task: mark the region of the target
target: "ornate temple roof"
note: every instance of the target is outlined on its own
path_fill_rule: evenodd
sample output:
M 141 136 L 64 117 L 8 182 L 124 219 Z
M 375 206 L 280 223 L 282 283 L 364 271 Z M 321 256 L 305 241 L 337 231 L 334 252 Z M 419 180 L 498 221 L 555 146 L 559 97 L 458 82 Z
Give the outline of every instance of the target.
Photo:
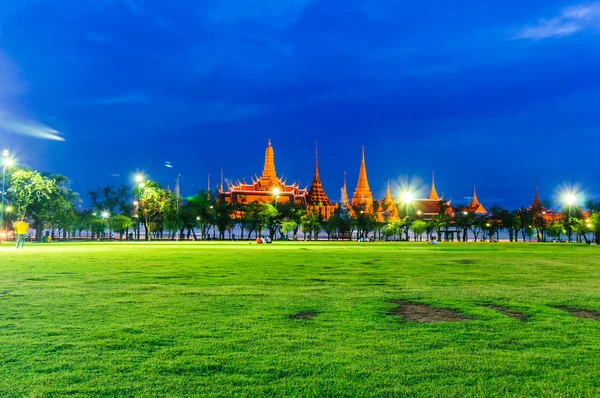
M 346 171 L 344 171 L 344 182 L 341 194 L 341 202 L 344 206 L 349 207 L 349 201 L 347 193 L 347 186 Z
M 359 174 L 359 178 L 357 184 L 352 200 L 352 205 L 355 206 L 360 205 L 364 205 L 368 208 L 372 208 L 373 202 L 372 194 L 368 182 L 366 168 L 364 149 L 364 145 L 362 148 L 362 157 L 361 166 Z
M 476 188 L 474 185 L 474 192 L 471 203 L 466 207 L 466 211 L 474 213 L 485 213 L 487 212 L 485 208 L 483 206 L 478 200 L 476 192 Z
M 432 171 L 432 184 L 430 192 L 428 198 L 430 200 L 440 200 L 440 198 L 437 193 L 435 186 L 434 175 L 434 171 Z
M 328 206 L 334 206 L 324 191 L 319 175 L 318 152 L 318 146 L 316 149 L 316 156 L 315 171 L 313 181 L 310 189 L 308 193 L 307 201 L 309 205 Z
M 262 173 L 260 177 L 256 176 L 252 178 L 252 182 L 248 183 L 244 179 L 242 183 L 238 178 L 237 183 L 228 183 L 228 192 L 219 191 L 220 197 L 237 204 L 239 199 L 248 203 L 269 203 L 273 200 L 276 190 L 279 190 L 278 197 L 280 197 L 279 202 L 286 201 L 292 201 L 296 203 L 306 204 L 307 191 L 303 189 L 295 182 L 291 185 L 287 184 L 287 180 L 277 177 L 275 169 L 274 156 L 274 150 L 269 139 L 265 154 L 265 160 Z
M 539 190 L 537 184 L 536 185 L 536 190 L 534 199 L 530 207 L 530 209 L 534 211 L 535 212 L 541 212 L 545 210 L 543 206 L 539 197 Z
M 399 221 L 399 214 L 398 209 L 391 193 L 390 181 L 388 179 L 388 185 L 386 195 L 384 199 L 380 202 L 379 213 L 381 213 L 381 217 L 378 217 L 378 221 L 382 221 L 386 220 L 392 222 Z

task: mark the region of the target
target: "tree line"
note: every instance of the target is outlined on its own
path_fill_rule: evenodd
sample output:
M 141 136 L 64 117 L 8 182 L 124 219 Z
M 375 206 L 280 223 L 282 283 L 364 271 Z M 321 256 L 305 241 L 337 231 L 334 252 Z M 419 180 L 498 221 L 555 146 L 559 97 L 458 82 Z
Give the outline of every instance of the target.
M 398 206 L 399 221 L 389 221 L 386 213 L 378 217 L 377 201 L 373 213 L 358 206 L 350 208 L 337 208 L 332 217 L 325 221 L 318 212 L 310 212 L 295 203 L 246 203 L 232 204 L 217 199 L 216 193 L 202 190 L 184 199 L 153 181 L 148 180 L 134 186 L 107 186 L 86 192 L 89 208 L 83 208 L 81 196 L 72 190 L 70 180 L 63 175 L 39 172 L 31 169 L 18 169 L 9 171 L 5 200 L 4 228 L 8 228 L 18 218 L 27 217 L 39 241 L 44 231 L 54 238 L 71 239 L 84 237 L 94 239 L 117 236 L 121 239 L 140 239 L 143 235 L 143 239 L 250 239 L 265 235 L 273 239 L 297 240 L 301 232 L 304 239 L 317 239 L 322 234 L 326 234 L 328 239 L 344 239 L 361 238 L 379 240 L 428 240 L 434 237 L 441 240 L 455 239 L 459 241 L 476 240 L 500 240 L 500 233 L 506 233 L 511 242 L 560 240 L 599 243 L 600 233 L 600 202 L 590 201 L 583 207 L 573 207 L 559 217 L 547 218 L 542 212 L 523 207 L 511 210 L 494 205 L 486 214 L 471 213 L 460 207 L 455 207 L 452 215 L 447 213 L 448 203 L 440 200 L 439 214 L 424 219 L 404 206 Z

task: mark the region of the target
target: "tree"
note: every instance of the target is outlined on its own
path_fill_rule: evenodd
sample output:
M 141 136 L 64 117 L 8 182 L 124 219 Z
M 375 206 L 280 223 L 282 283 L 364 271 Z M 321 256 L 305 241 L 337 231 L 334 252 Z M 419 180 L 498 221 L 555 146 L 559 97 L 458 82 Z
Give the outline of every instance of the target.
M 215 223 L 215 215 L 216 213 L 214 209 L 216 204 L 214 200 L 214 195 L 210 195 L 210 192 L 205 190 L 200 190 L 196 196 L 188 197 L 187 202 L 189 207 L 191 208 L 196 221 L 196 224 L 200 229 L 202 239 L 207 239 L 209 230 Z
M 302 231 L 304 233 L 305 241 L 307 236 L 311 239 L 318 240 L 318 235 L 322 227 L 320 214 L 313 213 L 311 214 L 307 214 L 303 216 L 301 225 Z
M 224 240 L 226 231 L 231 229 L 233 222 L 232 218 L 234 214 L 234 207 L 229 203 L 223 200 L 216 201 L 215 212 L 215 220 L 216 226 L 219 231 L 219 240 Z
M 147 181 L 144 185 L 137 188 L 139 198 L 140 221 L 144 221 L 145 239 L 149 241 L 151 233 L 155 233 L 162 230 L 162 218 L 164 214 L 165 207 L 168 205 L 168 201 L 166 197 L 166 191 L 160 187 L 158 183 L 151 181 Z
M 118 215 L 111 216 L 108 221 L 110 229 L 115 232 L 119 234 L 120 240 L 123 240 L 123 236 L 129 229 L 133 227 L 134 224 L 132 219 L 128 216 L 117 214 Z
M 284 221 L 282 224 L 281 232 L 286 238 L 286 240 L 289 239 L 289 233 L 294 231 L 297 227 L 297 223 L 294 221 Z
M 548 227 L 547 231 L 550 236 L 555 239 L 560 240 L 560 236 L 566 232 L 564 227 L 561 222 L 557 221 L 555 221 Z
M 118 187 L 108 186 L 91 191 L 88 191 L 88 195 L 92 203 L 92 208 L 97 211 L 108 211 L 111 215 L 116 214 L 131 214 L 132 208 L 130 201 L 131 193 L 129 187 L 122 185 Z
M 426 231 L 427 227 L 427 223 L 421 220 L 416 220 L 412 222 L 411 229 L 413 232 L 415 241 L 417 240 L 417 236 L 420 240 L 422 240 L 422 236 Z
M 27 214 L 28 207 L 37 202 L 49 199 L 51 195 L 56 191 L 56 184 L 51 180 L 43 176 L 39 172 L 32 170 L 17 170 L 10 175 L 10 187 L 8 190 L 9 199 L 13 205 L 19 218 L 24 218 Z
M 293 240 L 297 240 L 297 235 L 302 223 L 302 219 L 306 213 L 306 210 L 299 205 L 293 202 L 289 202 L 280 207 L 280 211 L 282 215 L 283 219 L 295 222 L 295 228 L 292 230 L 293 234 Z
M 357 232 L 358 238 L 367 238 L 368 234 L 374 229 L 376 221 L 373 213 L 369 212 L 364 205 L 358 205 L 356 206 L 352 206 L 352 210 L 354 214 L 355 224 L 357 228 Z
M 339 230 L 340 219 L 334 215 L 331 218 L 325 222 L 325 232 L 327 233 L 328 239 L 329 240 L 331 240 L 332 235 L 336 234 Z

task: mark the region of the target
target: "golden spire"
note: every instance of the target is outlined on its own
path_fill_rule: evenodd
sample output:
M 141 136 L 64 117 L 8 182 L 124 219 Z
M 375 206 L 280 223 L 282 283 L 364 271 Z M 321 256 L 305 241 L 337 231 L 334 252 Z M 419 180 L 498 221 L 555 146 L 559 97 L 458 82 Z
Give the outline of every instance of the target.
M 344 171 L 344 182 L 342 190 L 342 195 L 343 205 L 348 206 L 349 202 L 347 192 L 347 184 L 346 171 Z
M 432 171 L 432 184 L 430 192 L 428 199 L 431 200 L 440 200 L 440 199 L 435 188 L 434 173 L 434 171 Z
M 360 205 L 365 206 L 365 211 L 369 212 L 372 211 L 373 200 L 372 197 L 368 182 L 365 162 L 364 145 L 362 148 L 362 158 L 361 165 L 358 182 L 352 200 L 352 205 L 355 206 Z
M 388 178 L 388 183 L 386 196 L 384 200 L 384 202 L 393 202 L 393 199 L 391 193 L 390 181 Z
M 536 191 L 534 199 L 530 208 L 535 210 L 537 211 L 541 211 L 543 210 L 543 206 L 539 197 L 539 190 L 537 180 L 536 181 Z
M 274 151 L 269 138 L 267 147 L 265 153 L 265 161 L 262 174 L 258 182 L 260 190 L 270 190 L 276 187 L 281 188 L 281 183 L 276 175 L 274 157 Z
M 477 213 L 484 213 L 487 211 L 486 210 L 483 206 L 478 200 L 476 192 L 476 187 L 474 183 L 474 192 L 471 203 L 467 206 L 467 209 L 472 212 Z
M 274 158 L 274 151 L 270 139 L 269 139 L 265 154 L 265 161 L 261 179 L 267 179 L 269 180 L 276 177 Z
M 318 143 L 316 140 L 315 145 L 316 143 L 316 165 L 315 170 L 314 181 L 318 181 L 320 180 L 319 176 L 318 151 Z

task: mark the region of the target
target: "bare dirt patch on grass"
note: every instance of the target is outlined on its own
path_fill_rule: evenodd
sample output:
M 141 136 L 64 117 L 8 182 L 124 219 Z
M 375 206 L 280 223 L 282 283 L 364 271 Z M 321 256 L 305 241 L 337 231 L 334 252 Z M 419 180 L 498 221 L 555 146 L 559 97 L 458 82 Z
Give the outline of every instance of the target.
M 491 304 L 487 305 L 484 306 L 488 308 L 502 313 L 512 318 L 517 319 L 523 322 L 525 322 L 528 320 L 529 316 L 520 312 L 508 309 L 508 308 L 502 306 Z
M 295 314 L 290 315 L 290 319 L 301 320 L 311 319 L 317 316 L 317 313 L 313 311 L 309 311 L 305 312 L 299 312 Z
M 588 310 L 571 307 L 565 306 L 555 306 L 554 308 L 564 311 L 569 312 L 573 315 L 579 318 L 591 319 L 600 321 L 600 313 Z
M 445 322 L 458 322 L 470 319 L 470 318 L 454 310 L 432 306 L 425 304 L 415 303 L 402 300 L 391 300 L 390 302 L 398 305 L 397 307 L 389 310 L 387 314 L 400 317 L 404 320 L 408 321 L 424 323 Z

